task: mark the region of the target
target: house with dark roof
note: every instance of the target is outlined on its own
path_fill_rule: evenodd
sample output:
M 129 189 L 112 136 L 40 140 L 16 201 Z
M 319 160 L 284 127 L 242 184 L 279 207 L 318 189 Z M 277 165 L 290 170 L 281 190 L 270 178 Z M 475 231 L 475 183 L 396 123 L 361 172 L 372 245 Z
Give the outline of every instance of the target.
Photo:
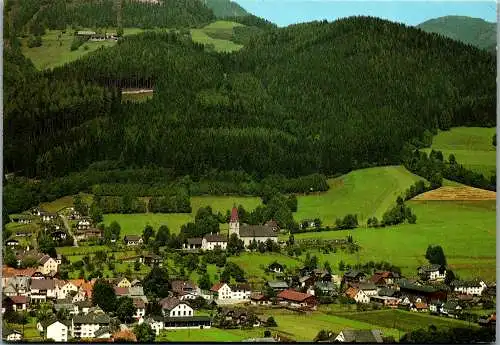
M 220 282 L 213 285 L 210 290 L 216 303 L 225 304 L 238 303 L 250 301 L 251 289 L 248 284 L 232 284 L 230 285 L 224 282 Z
M 419 276 L 424 280 L 435 281 L 442 281 L 445 279 L 446 275 L 446 269 L 444 266 L 437 264 L 433 264 L 429 265 L 421 266 L 417 268 Z
M 277 296 L 280 304 L 288 306 L 292 308 L 301 308 L 316 309 L 317 304 L 318 304 L 315 296 L 310 294 L 304 293 L 299 292 L 292 289 L 288 289 L 279 293 Z
M 31 215 L 26 214 L 22 214 L 20 215 L 16 215 L 10 216 L 11 221 L 16 223 L 23 224 L 30 224 L 34 221 L 34 217 Z
M 202 244 L 201 249 L 206 250 L 213 250 L 217 248 L 221 248 L 219 249 L 224 250 L 227 248 L 228 237 L 224 235 L 210 233 L 210 234 L 205 235 L 202 239 Z
M 477 279 L 469 281 L 460 281 L 456 280 L 451 283 L 454 292 L 467 295 L 476 296 L 481 296 L 483 292 L 487 287 L 486 283 L 483 280 Z
M 102 327 L 109 327 L 110 321 L 110 317 L 99 308 L 94 309 L 87 314 L 80 314 L 73 316 L 72 323 L 72 336 L 75 338 L 94 338 L 97 330 Z
M 17 296 L 10 296 L 9 298 L 12 303 L 11 304 L 14 311 L 25 310 L 27 310 L 30 300 L 30 298 L 26 296 L 19 296 L 15 295 Z
M 378 330 L 361 330 L 343 329 L 338 335 L 335 339 L 335 342 L 348 343 L 383 343 L 382 333 Z
M 182 301 L 175 297 L 166 297 L 159 301 L 162 311 L 163 316 L 174 317 L 188 317 L 194 315 L 194 311 L 192 307 L 186 302 Z
M 45 301 L 48 299 L 54 299 L 57 297 L 55 280 L 51 279 L 32 279 L 30 285 L 31 296 L 31 301 L 37 303 L 35 302 Z
M 350 283 L 354 282 L 355 283 L 364 282 L 366 277 L 366 274 L 363 272 L 356 270 L 349 270 L 344 273 L 343 278 L 344 283 Z
M 183 249 L 188 250 L 198 250 L 202 248 L 202 244 L 203 238 L 199 237 L 197 238 L 188 238 L 183 245 Z
M 272 262 L 274 263 L 269 264 L 268 269 L 268 271 L 278 273 L 283 273 L 283 272 L 285 268 L 283 265 L 277 262 Z
M 376 271 L 373 275 L 373 276 L 369 278 L 369 281 L 374 284 L 378 287 L 394 287 L 395 285 L 396 280 L 399 278 L 399 274 L 393 272 L 387 271 Z
M 22 340 L 22 334 L 20 331 L 12 329 L 4 328 L 3 327 L 2 334 L 2 338 L 5 340 L 9 342 L 18 342 Z
M 124 243 L 128 246 L 134 246 L 141 245 L 143 242 L 143 240 L 141 236 L 135 235 L 128 235 L 124 237 Z
M 143 299 L 138 298 L 134 298 L 133 301 L 134 306 L 136 309 L 136 311 L 134 315 L 134 318 L 139 319 L 145 316 L 146 308 L 146 304 Z
M 61 310 L 65 309 L 66 310 L 71 314 L 78 314 L 78 309 L 72 300 L 72 297 L 68 297 L 64 299 L 58 299 L 54 301 L 53 308 L 56 313 Z
M 448 301 L 442 305 L 441 309 L 441 313 L 450 317 L 452 317 L 457 318 L 460 313 L 462 312 L 462 308 L 457 301 Z
M 177 297 L 181 300 L 190 299 L 194 299 L 201 295 L 201 289 L 192 282 L 188 281 L 180 280 L 173 280 L 171 283 L 172 287 L 172 291 L 176 297 Z
M 275 291 L 277 291 L 277 292 L 285 290 L 289 288 L 289 286 L 287 282 L 283 281 L 268 281 L 267 280 L 266 285 Z
M 265 242 L 269 239 L 277 243 L 278 241 L 278 235 L 274 228 L 271 224 L 265 225 L 249 225 L 243 224 L 240 226 L 238 211 L 236 207 L 234 206 L 231 211 L 231 215 L 229 223 L 229 236 L 236 234 L 244 243 L 245 247 L 248 247 L 254 240 L 258 243 L 259 242 Z
M 251 293 L 250 298 L 251 304 L 254 305 L 268 305 L 272 304 L 272 303 L 269 298 L 267 298 L 264 294 L 258 293 Z

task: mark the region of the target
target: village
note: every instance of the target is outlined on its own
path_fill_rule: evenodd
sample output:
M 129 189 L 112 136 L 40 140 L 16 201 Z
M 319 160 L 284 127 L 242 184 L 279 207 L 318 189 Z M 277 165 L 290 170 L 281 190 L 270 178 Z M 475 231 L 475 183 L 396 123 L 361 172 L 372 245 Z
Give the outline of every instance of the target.
M 115 341 L 122 339 L 138 342 L 137 327 L 146 327 L 154 338 L 175 329 L 245 328 L 262 328 L 262 338 L 250 338 L 245 341 L 294 341 L 275 329 L 277 323 L 272 316 L 272 310 L 286 310 L 301 314 L 314 314 L 323 305 L 335 304 L 357 305 L 357 310 L 396 309 L 417 313 L 471 321 L 469 309 L 494 309 L 496 285 L 479 279 L 464 281 L 447 279 L 447 267 L 436 264 L 421 266 L 413 277 L 404 277 L 398 272 L 373 268 L 369 274 L 366 269 L 350 268 L 337 273 L 330 267 L 322 268 L 309 264 L 292 273 L 282 264 L 275 261 L 265 268 L 274 277 L 259 286 L 250 284 L 240 277 L 222 277 L 209 288 L 202 289 L 193 281 L 172 277 L 162 283 L 169 289 L 161 298 L 151 298 L 144 288 L 144 281 L 131 275 L 112 278 L 95 277 L 91 279 L 62 279 L 60 269 L 65 257 L 59 254 L 53 257 L 22 243 L 31 235 L 20 231 L 4 242 L 15 254 L 15 267 L 2 266 L 2 311 L 4 319 L 12 322 L 4 323 L 3 336 L 6 341 L 26 341 L 22 328 L 10 326 L 22 324 L 23 314 L 36 317 L 36 328 L 42 339 L 64 343 L 72 339 L 90 339 L 94 341 Z M 240 224 L 237 207 L 232 207 L 227 234 L 208 234 L 202 237 L 187 239 L 179 251 L 185 254 L 197 254 L 227 251 L 231 236 L 237 237 L 244 248 L 250 248 L 254 242 L 283 246 L 282 241 L 278 241 L 279 228 L 274 220 L 255 226 Z M 103 230 L 93 226 L 91 218 L 80 216 L 74 209 L 65 210 L 62 214 L 49 213 L 34 208 L 30 214 L 13 217 L 14 223 L 29 224 L 36 221 L 43 225 L 42 229 L 55 241 L 71 240 L 66 244 L 79 246 L 77 242 L 103 237 Z M 129 248 L 137 248 L 137 254 L 123 259 L 149 266 L 153 272 L 162 267 L 162 256 L 138 249 L 145 246 L 143 236 L 128 235 L 123 237 L 122 245 Z M 117 299 L 129 300 L 128 315 L 124 318 L 111 311 L 106 313 L 93 295 L 98 284 L 110 286 Z M 365 341 L 381 343 L 388 340 L 376 327 L 370 330 L 345 329 L 328 340 L 339 342 Z M 496 313 L 476 317 L 473 322 L 483 327 L 495 328 Z M 346 243 L 350 241 L 340 239 L 338 243 Z M 26 267 L 26 261 L 32 261 L 30 267 Z

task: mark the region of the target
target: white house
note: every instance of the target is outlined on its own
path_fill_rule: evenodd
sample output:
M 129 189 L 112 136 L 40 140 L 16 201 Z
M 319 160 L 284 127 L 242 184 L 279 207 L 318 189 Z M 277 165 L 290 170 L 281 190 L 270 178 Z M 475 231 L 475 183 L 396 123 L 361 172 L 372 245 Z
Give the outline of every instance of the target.
M 126 245 L 131 246 L 141 245 L 143 242 L 143 240 L 141 236 L 135 235 L 128 235 L 124 237 L 124 241 Z
M 236 234 L 244 243 L 245 247 L 248 247 L 254 240 L 258 243 L 261 242 L 265 242 L 269 239 L 277 243 L 278 241 L 278 235 L 276 231 L 274 226 L 269 222 L 264 225 L 243 225 L 240 227 L 238 212 L 237 208 L 233 207 L 231 211 L 231 216 L 229 224 L 229 236 Z
M 109 326 L 110 321 L 110 317 L 101 310 L 102 309 L 97 308 L 96 310 L 92 311 L 87 314 L 79 314 L 74 316 L 72 322 L 72 332 L 74 338 L 95 338 L 95 332 L 99 330 L 101 327 L 105 327 Z
M 371 297 L 371 296 L 375 296 L 378 294 L 378 290 L 375 284 L 371 283 L 360 283 L 358 287 L 360 291 L 361 290 L 362 290 L 366 296 Z
M 46 331 L 46 339 L 52 339 L 56 342 L 68 342 L 69 327 L 65 324 L 59 321 L 55 321 L 45 327 Z
M 3 338 L 8 341 L 13 342 L 21 341 L 22 339 L 22 333 L 16 330 L 5 330 L 3 333 Z
M 214 297 L 216 301 L 220 302 L 231 303 L 237 303 L 241 302 L 250 301 L 251 289 L 247 284 L 229 285 L 226 283 L 217 283 L 211 288 L 211 292 L 215 295 Z
M 177 298 L 173 297 L 167 297 L 159 301 L 159 303 L 161 306 L 163 315 L 170 317 L 189 317 L 194 315 L 193 308 L 185 302 L 181 301 Z
M 133 301 L 136 311 L 134 315 L 134 318 L 139 319 L 145 316 L 146 309 L 145 304 L 143 300 L 139 298 L 134 298 Z
M 346 329 L 341 331 L 335 339 L 335 342 L 360 343 L 383 343 L 382 333 L 378 330 L 356 330 Z
M 453 281 L 451 285 L 454 287 L 454 292 L 456 292 L 462 294 L 477 296 L 481 296 L 483 292 L 487 287 L 486 283 L 484 281 L 480 280 L 475 280 L 471 281 Z
M 433 281 L 440 281 L 445 279 L 446 275 L 446 268 L 438 264 L 433 264 L 431 265 L 418 267 L 418 272 L 421 277 L 428 280 Z
M 370 302 L 370 297 L 362 290 L 352 287 L 351 287 L 347 289 L 346 294 L 349 297 L 353 299 L 358 303 L 364 303 L 366 304 Z
M 162 318 L 149 318 L 151 319 L 147 319 L 145 322 L 150 325 L 150 327 L 154 330 L 156 335 L 158 336 L 160 333 L 160 331 L 164 329 L 164 323 Z
M 77 286 L 71 282 L 67 282 L 60 286 L 56 286 L 56 290 L 57 298 L 60 299 L 65 299 L 71 291 L 72 292 L 78 292 L 79 289 L 78 286 Z
M 227 247 L 228 238 L 225 236 L 217 234 L 212 234 L 212 233 L 209 235 L 205 235 L 202 240 L 202 243 L 201 248 L 204 250 L 213 250 L 217 247 L 224 251 Z
M 44 275 L 48 275 L 49 273 L 53 271 L 57 272 L 58 270 L 58 264 L 56 260 L 47 255 L 44 255 L 39 261 L 39 265 L 38 270 L 44 274 Z
M 30 287 L 31 295 L 31 301 L 37 302 L 41 301 L 45 301 L 48 299 L 57 299 L 55 280 L 51 279 L 32 279 Z

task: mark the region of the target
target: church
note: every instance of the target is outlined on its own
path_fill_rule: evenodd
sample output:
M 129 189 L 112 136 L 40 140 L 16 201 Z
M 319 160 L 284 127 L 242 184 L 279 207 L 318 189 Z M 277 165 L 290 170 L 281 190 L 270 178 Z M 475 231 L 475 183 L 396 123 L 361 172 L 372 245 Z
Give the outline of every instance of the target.
M 278 236 L 276 227 L 270 225 L 267 222 L 266 225 L 250 225 L 244 224 L 240 225 L 237 207 L 233 207 L 231 211 L 231 215 L 229 225 L 229 237 L 234 233 L 244 242 L 245 247 L 249 246 L 254 239 L 257 243 L 260 242 L 264 242 L 270 239 L 277 243 L 278 241 Z

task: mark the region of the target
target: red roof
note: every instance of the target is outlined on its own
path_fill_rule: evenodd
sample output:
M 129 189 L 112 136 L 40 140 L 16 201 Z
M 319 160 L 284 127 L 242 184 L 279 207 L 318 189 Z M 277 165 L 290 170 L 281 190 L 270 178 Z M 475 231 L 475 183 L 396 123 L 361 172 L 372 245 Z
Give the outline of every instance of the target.
M 213 285 L 210 291 L 214 292 L 218 292 L 219 290 L 225 283 L 219 282 L 221 283 L 217 283 Z
M 26 304 L 27 302 L 27 296 L 11 296 L 10 298 L 14 303 L 15 304 Z
M 302 302 L 307 299 L 311 297 L 313 297 L 314 296 L 306 293 L 303 293 L 290 289 L 282 291 L 278 294 L 278 298 L 282 298 L 282 299 L 300 302 Z
M 264 300 L 267 298 L 262 294 L 252 294 L 250 297 L 251 300 L 255 300 L 260 301 L 260 300 Z
M 114 287 L 115 292 L 117 296 L 121 296 L 126 295 L 129 293 L 129 288 L 125 287 Z
M 491 321 L 496 321 L 496 313 L 493 313 L 491 317 L 490 318 Z
M 231 211 L 231 222 L 235 222 L 239 220 L 238 211 L 239 210 L 235 207 L 233 207 Z

